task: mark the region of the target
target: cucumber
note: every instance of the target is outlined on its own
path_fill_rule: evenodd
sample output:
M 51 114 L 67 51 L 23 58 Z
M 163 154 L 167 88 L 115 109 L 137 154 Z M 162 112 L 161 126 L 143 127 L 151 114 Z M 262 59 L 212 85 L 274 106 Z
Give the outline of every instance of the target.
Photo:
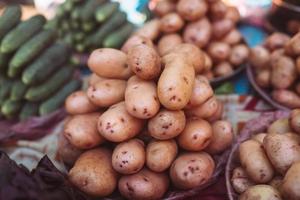
M 77 21 L 72 20 L 70 23 L 71 28 L 74 30 L 75 29 L 79 29 L 80 27 L 80 23 Z
M 20 22 L 21 15 L 22 13 L 20 5 L 9 5 L 11 6 L 7 6 L 2 15 L 0 18 L 0 42 L 4 36 Z
M 21 80 L 18 80 L 14 82 L 12 87 L 10 96 L 10 100 L 17 101 L 21 100 L 23 99 L 28 87 L 28 86 L 24 84 Z
M 75 50 L 80 53 L 83 53 L 86 49 L 84 45 L 85 44 L 76 44 L 75 46 Z
M 47 30 L 51 29 L 56 30 L 59 26 L 60 19 L 58 17 L 54 17 L 53 19 L 47 21 L 47 23 L 45 24 L 43 28 L 46 30 Z
M 0 104 L 1 106 L 3 102 L 9 97 L 10 93 L 13 83 L 13 81 L 12 80 L 5 77 L 1 82 L 0 98 Z
M 66 66 L 57 71 L 57 72 L 50 77 L 47 81 L 40 85 L 36 86 L 30 87 L 26 93 L 25 98 L 29 101 L 35 102 L 44 100 L 46 99 L 58 90 L 64 83 L 70 79 L 73 75 L 74 68 L 70 66 Z
M 109 2 L 107 3 L 106 3 L 102 6 L 98 7 L 95 13 L 95 18 L 97 22 L 102 23 L 105 21 L 110 17 L 111 17 L 114 12 L 117 11 L 120 5 L 119 2 Z
M 119 28 L 121 29 L 117 30 L 106 37 L 103 42 L 103 47 L 108 48 L 120 48 L 122 45 L 134 30 L 134 25 L 130 23 L 126 23 L 126 24 Z
M 81 32 L 78 32 L 74 33 L 74 40 L 78 42 L 83 40 L 85 36 L 85 33 Z
M 63 106 L 65 100 L 71 93 L 79 88 L 81 84 L 79 80 L 71 80 L 53 96 L 44 102 L 43 102 L 39 108 L 39 113 L 41 116 L 44 115 L 48 114 L 56 110 L 62 106 Z
M 72 55 L 69 61 L 70 64 L 74 67 L 75 65 L 75 67 L 79 65 L 80 65 L 80 58 L 75 55 Z
M 22 80 L 25 84 L 29 85 L 33 85 L 34 84 L 39 83 L 47 79 L 56 69 L 62 65 L 68 60 L 70 55 L 70 51 L 68 47 L 64 44 L 59 42 L 57 42 L 51 46 L 42 53 L 40 57 L 33 61 L 24 71 L 22 75 Z
M 76 20 L 80 19 L 80 13 L 81 7 L 77 7 L 75 8 L 71 11 L 71 15 L 70 16 L 73 21 L 78 21 Z
M 84 4 L 82 10 L 81 8 L 80 19 L 84 22 L 85 22 L 93 20 L 95 11 L 96 11 L 97 7 L 104 3 L 106 1 L 104 0 L 86 0 L 88 1 Z
M 74 6 L 74 2 L 71 0 L 67 0 L 63 3 L 63 7 L 66 12 L 70 12 L 73 8 Z
M 54 40 L 56 36 L 56 32 L 53 30 L 46 30 L 42 31 L 30 40 L 23 45 L 21 47 L 15 54 L 11 60 L 9 64 L 8 76 L 12 78 L 16 77 L 22 70 L 25 65 L 27 64 L 40 54 L 42 51 L 44 49 L 51 44 Z
M 71 25 L 70 25 L 68 20 L 63 20 L 61 24 L 61 27 L 63 31 L 68 32 L 71 30 Z
M 16 50 L 23 44 L 31 38 L 35 34 L 41 30 L 46 21 L 45 17 L 41 15 L 36 15 L 27 20 L 22 22 L 8 33 L 3 39 L 1 45 L 1 52 L 4 53 L 10 53 L 15 51 Z
M 70 32 L 65 35 L 64 36 L 62 39 L 62 40 L 65 44 L 69 46 L 73 46 L 73 36 L 71 32 Z
M 90 32 L 96 27 L 96 23 L 95 23 L 91 21 L 92 22 L 85 22 L 81 24 L 81 29 L 85 32 L 87 33 Z
M 33 116 L 37 116 L 38 115 L 39 105 L 38 103 L 28 102 L 26 102 L 23 106 L 21 110 L 19 115 L 19 119 L 22 120 L 22 121 L 27 119 Z
M 5 54 L 0 52 L 0 71 L 3 71 L 1 72 L 5 71 L 8 65 L 10 58 L 10 54 Z
M 94 33 L 89 37 L 87 39 L 85 42 L 86 45 L 84 46 L 91 47 L 97 47 L 101 46 L 103 41 L 106 36 L 114 30 L 116 29 L 124 23 L 126 22 L 126 15 L 125 13 L 121 11 L 117 11 L 116 13 L 112 15 L 112 17 L 108 20 Z
M 16 116 L 21 109 L 22 107 L 22 102 L 20 101 L 14 101 L 9 99 L 5 101 L 1 107 L 1 112 L 4 116 L 8 118 L 12 118 L 12 117 Z

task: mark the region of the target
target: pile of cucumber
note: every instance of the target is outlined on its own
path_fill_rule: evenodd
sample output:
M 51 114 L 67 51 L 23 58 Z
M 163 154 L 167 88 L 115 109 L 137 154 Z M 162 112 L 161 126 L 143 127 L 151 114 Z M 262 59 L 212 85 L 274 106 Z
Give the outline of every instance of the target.
M 67 45 L 57 40 L 57 32 L 51 29 L 45 29 L 46 20 L 44 16 L 40 15 L 36 15 L 24 21 L 21 21 L 21 9 L 19 5 L 9 5 L 0 17 L 0 106 L 1 110 L 0 114 L 6 118 L 18 118 L 22 120 L 26 119 L 32 116 L 40 116 L 48 114 L 56 110 L 63 105 L 66 97 L 75 90 L 79 88 L 81 84 L 80 81 L 73 78 L 75 67 L 70 64 L 71 50 Z
M 67 0 L 58 7 L 55 17 L 47 23 L 46 28 L 58 30 L 59 36 L 64 42 L 72 47 L 77 53 L 89 53 L 91 50 L 102 47 L 113 48 L 120 48 L 125 41 L 134 30 L 134 25 L 127 21 L 127 15 L 119 9 L 120 6 L 118 2 L 113 2 L 106 0 Z

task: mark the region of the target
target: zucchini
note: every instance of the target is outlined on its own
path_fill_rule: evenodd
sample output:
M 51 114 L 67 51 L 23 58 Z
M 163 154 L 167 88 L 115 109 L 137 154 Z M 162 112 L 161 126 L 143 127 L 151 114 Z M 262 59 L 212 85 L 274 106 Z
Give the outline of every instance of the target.
M 3 71 L 1 72 L 5 71 L 8 65 L 10 58 L 10 54 L 5 54 L 0 52 L 0 71 Z
M 23 99 L 28 87 L 28 86 L 24 84 L 21 80 L 18 80 L 13 83 L 10 96 L 10 100 L 17 101 L 21 100 Z
M 9 64 L 8 76 L 12 78 L 16 77 L 22 70 L 24 66 L 34 59 L 36 57 L 48 46 L 53 42 L 56 36 L 56 32 L 53 30 L 46 30 L 42 31 L 30 40 L 23 45 L 21 47 L 15 54 L 11 60 Z
M 37 116 L 38 115 L 39 105 L 38 103 L 28 102 L 26 102 L 23 106 L 21 110 L 19 115 L 19 119 L 22 120 L 22 121 L 27 119 L 33 116 Z
M 9 99 L 5 101 L 1 107 L 1 113 L 7 118 L 11 118 L 15 116 L 16 116 L 21 109 L 22 107 L 22 102 L 20 101 L 14 101 Z
M 64 83 L 70 79 L 73 75 L 74 68 L 70 66 L 66 66 L 57 71 L 57 72 L 50 77 L 47 81 L 40 85 L 36 86 L 30 87 L 26 93 L 25 98 L 29 101 L 35 102 L 44 100 L 46 99 L 58 90 Z
M 44 115 L 48 114 L 56 110 L 62 106 L 63 106 L 65 99 L 73 92 L 79 88 L 81 84 L 79 80 L 71 80 L 53 96 L 41 104 L 40 108 L 39 109 L 39 113 L 41 116 Z
M 104 3 L 106 1 L 104 0 L 86 0 L 88 1 L 84 4 L 80 14 L 80 18 L 83 22 L 87 22 L 93 20 L 95 11 L 96 11 L 97 7 Z
M 98 7 L 95 13 L 95 18 L 97 22 L 102 23 L 111 17 L 114 12 L 117 11 L 120 5 L 119 2 L 108 2 L 106 3 L 102 6 Z
M 22 13 L 20 5 L 9 5 L 11 6 L 7 6 L 2 15 L 0 18 L 0 42 L 4 36 L 20 22 L 21 15 Z
M 122 45 L 134 30 L 134 25 L 130 23 L 127 23 L 121 27 L 120 28 L 120 29 L 112 33 L 105 38 L 103 42 L 103 47 L 108 48 L 120 48 Z
M 33 61 L 24 71 L 22 75 L 22 80 L 25 84 L 30 85 L 31 85 L 42 82 L 48 78 L 56 69 L 62 65 L 68 60 L 70 55 L 70 51 L 68 47 L 64 44 L 59 42 L 57 42 L 51 46 L 42 53 L 40 57 Z
M 23 44 L 31 38 L 35 34 L 41 30 L 46 21 L 45 17 L 41 15 L 36 15 L 27 20 L 22 22 L 8 33 L 3 39 L 1 45 L 1 52 L 4 53 L 10 53 L 15 51 L 16 50 Z

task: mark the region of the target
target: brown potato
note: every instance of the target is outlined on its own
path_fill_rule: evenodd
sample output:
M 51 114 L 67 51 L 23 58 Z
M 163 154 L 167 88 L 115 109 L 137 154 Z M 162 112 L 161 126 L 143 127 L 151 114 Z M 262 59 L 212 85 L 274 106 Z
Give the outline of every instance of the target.
M 239 149 L 239 157 L 241 164 L 246 171 L 250 178 L 256 183 L 266 183 L 270 181 L 273 178 L 274 172 L 273 168 L 267 156 L 262 147 L 262 144 L 254 140 L 248 140 L 240 144 Z
M 211 80 L 214 78 L 214 75 L 212 71 L 210 70 L 206 71 L 205 71 L 201 74 L 204 76 L 210 81 Z
M 160 29 L 161 23 L 159 19 L 153 19 L 147 22 L 133 34 L 136 35 L 142 36 L 148 38 L 153 41 L 158 38 L 158 37 L 160 34 Z
M 300 73 L 300 55 L 298 58 L 297 56 L 296 63 L 296 68 L 299 75 Z
M 207 121 L 209 121 L 211 123 L 216 121 L 222 119 L 224 108 L 224 106 L 222 102 L 221 101 L 217 101 L 218 104 L 216 112 L 211 116 L 208 118 L 207 117 Z
M 234 23 L 233 21 L 229 19 L 224 18 L 213 22 L 212 25 L 212 29 L 213 37 L 216 39 L 220 39 L 230 32 L 234 27 Z
M 270 160 L 274 167 L 280 174 L 284 174 L 293 163 L 297 161 L 300 161 L 300 138 L 298 135 L 294 134 L 276 134 L 272 133 L 274 134 L 268 134 L 264 139 L 263 146 L 269 159 Z
M 219 77 L 223 76 L 227 76 L 233 73 L 234 71 L 233 67 L 232 66 L 229 62 L 225 61 L 223 61 L 216 65 L 213 71 L 215 76 Z
M 296 132 L 299 134 L 300 134 L 300 109 L 296 109 L 292 111 L 291 114 L 289 123 L 291 128 Z
M 73 185 L 74 185 L 79 189 L 88 194 L 93 196 L 102 197 L 110 195 L 115 189 L 117 185 L 117 173 L 113 170 L 111 162 L 111 153 L 108 149 L 102 148 L 98 148 L 91 150 L 89 150 L 80 155 L 80 156 L 73 167 L 69 172 L 69 179 Z
M 124 96 L 126 87 L 126 83 L 127 84 L 125 80 L 113 79 L 108 79 L 97 82 L 96 84 L 95 84 L 89 87 L 87 91 L 87 95 L 90 101 L 94 104 L 100 107 L 108 107 L 112 105 L 120 102 L 124 100 Z
M 280 188 L 282 193 L 285 199 L 294 200 L 298 200 L 300 197 L 300 162 L 296 162 L 291 166 L 285 175 Z
M 279 32 L 275 32 L 268 37 L 267 38 L 264 43 L 266 48 L 267 48 L 272 51 L 276 49 L 283 48 L 287 42 L 291 39 L 290 36 L 284 33 Z
M 236 192 L 240 194 L 247 190 L 250 187 L 254 185 L 253 181 L 250 180 L 245 170 L 241 167 L 234 168 L 232 176 L 231 181 L 232 186 Z
M 279 189 L 280 189 L 282 183 L 283 177 L 279 176 L 276 176 L 267 184 L 278 190 Z
M 98 82 L 102 80 L 105 80 L 106 78 L 101 77 L 94 73 L 92 73 L 89 78 L 88 82 L 88 86 L 90 86 L 94 85 Z
M 173 163 L 170 169 L 170 176 L 173 183 L 177 188 L 182 189 L 190 189 L 201 186 L 208 182 L 212 176 L 215 168 L 215 165 L 214 161 L 210 155 L 204 152 L 198 152 L 194 153 L 186 153 L 179 156 Z
M 176 9 L 176 4 L 169 0 L 165 0 L 161 1 L 158 1 L 155 7 L 154 7 L 153 11 L 156 15 L 161 17 L 167 14 L 175 11 Z
M 270 59 L 269 63 L 270 61 L 270 66 L 272 66 L 276 64 L 277 61 L 278 63 L 278 59 L 282 57 L 283 55 L 284 57 L 284 49 L 282 48 L 281 48 L 274 50 L 270 55 Z
M 127 112 L 133 116 L 142 119 L 147 119 L 153 117 L 158 112 L 160 107 L 160 103 L 158 100 L 157 91 L 155 82 L 146 81 L 141 79 L 136 76 L 132 76 L 128 81 L 127 87 L 125 93 L 125 104 Z
M 232 47 L 231 53 L 229 59 L 230 63 L 234 65 L 234 66 L 238 66 L 246 62 L 249 56 L 249 48 L 244 44 L 240 44 Z
M 148 144 L 146 150 L 146 163 L 148 168 L 155 172 L 162 172 L 168 169 L 169 168 L 176 157 L 178 150 L 178 148 L 175 140 L 167 140 L 163 141 L 153 141 Z
M 212 60 L 209 55 L 205 52 L 203 50 L 204 59 L 204 63 L 205 63 L 204 67 L 204 71 L 206 71 L 206 72 L 212 69 L 213 64 Z
M 142 130 L 143 126 L 143 121 L 139 119 L 132 116 L 126 111 L 125 102 L 121 102 L 112 106 L 106 111 L 102 114 L 98 121 L 98 130 L 103 137 L 110 141 L 115 142 L 122 142 L 129 139 L 134 137 L 135 136 Z
M 207 121 L 200 119 L 189 119 L 187 122 L 185 127 L 182 133 L 178 136 L 177 141 L 179 146 L 184 149 L 190 151 L 200 151 L 206 148 L 210 143 L 212 139 L 213 135 L 213 131 L 212 127 Z
M 271 78 L 271 83 L 274 88 L 279 89 L 286 89 L 290 87 L 295 81 L 297 77 L 296 67 L 294 62 L 291 57 L 283 56 L 279 58 L 278 58 L 277 62 L 272 65 Z
M 182 17 L 184 19 L 188 21 L 194 21 L 199 19 L 205 16 L 205 15 L 208 10 L 208 6 L 206 2 L 205 1 L 193 0 L 179 0 L 179 1 L 177 4 L 177 11 Z
M 295 56 L 299 56 L 300 54 L 300 33 L 298 33 L 292 37 L 285 45 L 285 52 L 289 55 Z
M 211 42 L 208 47 L 207 51 L 211 58 L 212 58 L 213 62 L 219 62 L 227 60 L 229 58 L 231 51 L 231 49 L 229 45 L 225 43 L 219 42 Z
M 229 45 L 235 45 L 241 42 L 242 38 L 242 36 L 240 32 L 236 29 L 233 28 L 233 29 L 226 34 L 220 41 L 228 44 Z
M 161 37 L 159 41 L 158 42 L 158 51 L 161 56 L 163 56 L 167 54 L 172 51 L 175 47 L 183 42 L 183 41 L 180 35 L 175 33 L 171 34 L 167 34 Z
M 263 144 L 263 141 L 265 137 L 267 134 L 268 133 L 258 133 L 260 134 L 256 134 L 251 137 L 251 139 L 252 139 L 262 144 Z
M 181 17 L 181 16 L 174 12 L 167 14 L 161 18 L 160 30 L 165 33 L 173 33 L 178 31 L 182 29 L 184 25 L 184 21 Z
M 227 12 L 228 7 L 227 6 L 223 1 L 214 1 L 216 2 L 212 3 L 211 2 L 210 9 L 211 18 L 215 20 L 224 18 Z
M 210 142 L 205 151 L 211 154 L 217 154 L 222 152 L 228 148 L 229 147 L 230 147 L 233 141 L 234 137 L 233 129 L 231 123 L 227 121 L 223 120 L 221 120 L 214 122 L 212 125 L 212 138 Z
M 299 20 L 295 19 L 292 19 L 288 21 L 286 29 L 287 29 L 288 33 L 293 34 L 293 35 L 298 33 L 300 29 L 300 24 Z
M 187 24 L 183 32 L 183 38 L 184 42 L 191 43 L 199 47 L 200 48 L 204 48 L 209 43 L 212 33 L 212 29 L 211 25 L 209 21 L 206 17 L 204 17 L 194 22 L 191 22 Z
M 146 45 L 145 44 L 141 44 L 133 47 L 129 50 L 128 55 L 128 64 L 132 71 L 139 77 L 146 80 L 150 80 L 156 78 L 160 75 L 161 69 L 161 64 L 160 57 L 154 48 Z
M 148 125 L 148 130 L 150 135 L 154 138 L 161 140 L 167 140 L 173 138 L 177 136 L 182 132 L 184 128 L 186 123 L 186 119 L 183 111 L 180 110 L 176 111 L 172 111 L 164 109 L 162 109 L 157 115 L 149 120 Z
M 59 133 L 58 144 L 58 154 L 61 160 L 68 166 L 73 166 L 75 162 L 76 161 L 83 151 L 79 149 L 78 149 L 70 143 L 68 139 L 65 137 L 63 133 L 61 133 L 60 135 Z
M 291 129 L 289 125 L 289 119 L 287 118 L 281 118 L 283 119 L 279 119 L 274 122 L 269 126 L 267 131 L 270 135 L 272 133 L 279 134 L 284 134 L 292 131 L 291 130 Z
M 251 48 L 249 58 L 249 62 L 250 60 L 251 65 L 257 68 L 264 68 L 268 67 L 270 59 L 270 55 L 269 51 L 265 48 L 261 46 L 255 46 L 257 47 Z
M 256 185 L 248 188 L 239 198 L 239 200 L 252 200 L 256 199 L 263 200 L 282 200 L 280 193 L 274 188 L 268 185 Z
M 257 74 L 255 78 L 256 83 L 261 87 L 264 88 L 269 88 L 271 84 L 271 70 L 269 69 L 263 69 L 261 70 L 260 70 Z
M 112 158 L 112 165 L 114 169 L 118 172 L 122 174 L 132 174 L 136 173 L 142 169 L 144 165 L 146 158 L 145 147 L 143 141 L 142 141 L 138 139 L 131 139 L 131 140 L 124 142 L 118 144 L 113 151 Z
M 272 98 L 279 103 L 287 107 L 292 109 L 300 107 L 300 96 L 298 95 L 294 92 L 290 90 L 274 90 L 272 93 Z
M 147 200 L 162 199 L 162 198 L 167 191 L 169 187 L 169 181 L 168 176 L 164 173 L 159 173 L 153 172 L 145 168 L 135 174 L 129 175 L 128 175 L 121 177 L 119 181 L 118 187 L 121 194 L 123 196 L 127 199 L 134 200 Z
M 207 119 L 214 115 L 214 114 L 218 109 L 218 101 L 215 96 L 213 96 L 210 98 L 204 103 L 196 107 L 194 107 L 190 109 L 185 110 L 186 115 L 190 117 L 196 117 L 200 118 Z
M 137 45 L 143 44 L 148 46 L 150 47 L 154 47 L 153 43 L 152 42 L 149 38 L 139 35 L 134 35 L 132 36 L 128 39 L 127 40 L 123 45 L 121 49 L 123 52 L 127 54 L 128 53 L 130 49 Z
M 94 112 L 100 109 L 99 108 L 99 107 L 93 104 L 89 99 L 84 91 L 75 91 L 77 92 L 73 92 L 72 94 L 68 96 L 65 102 L 65 108 L 68 113 L 72 115 L 78 114 L 82 114 Z
M 239 9 L 238 11 L 237 7 L 233 6 L 228 6 L 227 9 L 227 11 L 225 15 L 225 19 L 229 19 L 233 21 L 235 24 L 239 22 L 241 17 L 240 14 Z

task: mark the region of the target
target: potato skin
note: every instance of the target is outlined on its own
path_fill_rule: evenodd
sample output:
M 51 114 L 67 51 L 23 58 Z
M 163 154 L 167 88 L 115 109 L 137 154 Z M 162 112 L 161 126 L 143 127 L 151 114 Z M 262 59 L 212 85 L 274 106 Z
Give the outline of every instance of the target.
M 280 188 L 282 193 L 283 193 L 284 198 L 291 200 L 296 200 L 300 198 L 300 182 L 299 184 L 300 176 L 300 162 L 296 162 L 290 167 L 285 175 Z
M 220 0 L 216 1 L 215 1 L 211 3 L 210 8 L 211 18 L 214 20 L 222 19 L 226 15 L 228 7 L 227 6 L 223 1 L 218 1 Z
M 173 34 L 167 34 L 162 36 L 158 42 L 158 51 L 161 56 L 163 56 L 167 54 L 172 51 L 175 47 L 183 42 L 183 41 L 180 35 L 176 33 L 171 33 Z
M 216 39 L 220 39 L 230 32 L 234 27 L 234 24 L 232 20 L 224 18 L 213 22 L 212 25 L 212 29 L 213 37 Z
M 267 131 L 269 134 L 273 133 L 280 134 L 284 134 L 292 131 L 291 130 L 291 129 L 289 125 L 289 119 L 287 118 L 281 118 L 283 119 L 279 119 L 275 121 L 269 126 Z
M 178 148 L 175 140 L 171 139 L 172 140 L 156 141 L 154 140 L 150 142 L 147 146 L 146 151 L 146 161 L 147 167 L 151 170 L 155 172 L 162 172 L 168 169 L 169 168 L 176 157 L 178 150 Z
M 254 140 L 248 140 L 240 144 L 239 149 L 239 156 L 241 164 L 246 171 L 250 178 L 256 183 L 266 183 L 270 181 L 273 177 L 274 173 L 274 171 L 270 162 L 260 143 Z
M 297 133 L 300 134 L 300 109 L 296 109 L 292 111 L 291 114 L 289 123 L 291 128 Z
M 225 43 L 219 42 L 211 42 L 208 46 L 208 47 L 207 51 L 210 56 L 214 62 L 219 62 L 227 60 L 229 58 L 231 51 L 231 49 L 229 45 Z
M 264 43 L 265 47 L 266 47 L 272 51 L 277 50 L 275 49 L 283 48 L 285 45 L 291 38 L 287 34 L 279 32 L 274 32 L 274 33 L 267 37 L 266 41 Z
M 206 72 L 211 70 L 213 65 L 213 62 L 210 56 L 205 52 L 203 52 L 204 58 L 204 63 L 205 63 L 204 67 L 204 71 L 206 71 Z
M 149 38 L 139 35 L 134 35 L 132 36 L 128 39 L 127 40 L 123 45 L 121 49 L 123 52 L 127 54 L 131 48 L 132 48 L 137 45 L 144 44 L 150 47 L 153 47 L 154 46 L 152 42 Z
M 161 199 L 167 191 L 167 190 L 169 186 L 169 181 L 167 175 L 164 173 L 159 173 L 153 172 L 145 168 L 135 174 L 129 175 L 128 175 L 121 177 L 118 184 L 119 192 L 120 190 L 121 195 L 127 199 L 134 200 L 139 200 L 141 199 L 146 200 Z
M 106 78 L 101 77 L 94 73 L 92 73 L 89 78 L 88 82 L 88 86 L 90 86 L 94 85 L 98 82 L 102 80 L 105 80 Z
M 236 29 L 233 29 L 227 33 L 221 40 L 221 42 L 227 43 L 227 44 L 231 45 L 235 45 L 241 42 L 242 38 L 242 36 L 240 32 Z
M 215 76 L 219 77 L 226 76 L 227 76 L 233 73 L 234 71 L 233 67 L 232 66 L 229 62 L 225 61 L 218 63 L 213 70 Z
M 114 169 L 118 172 L 122 174 L 131 174 L 136 173 L 142 169 L 144 165 L 146 157 L 143 140 L 142 141 L 138 139 L 131 139 L 131 140 L 124 142 L 118 144 L 115 148 L 112 155 L 112 165 Z
M 292 37 L 285 45 L 285 52 L 289 55 L 296 56 L 300 55 L 300 33 L 298 33 Z
M 286 89 L 290 87 L 295 81 L 297 77 L 297 73 L 294 61 L 293 62 L 292 58 L 285 56 L 281 56 L 283 57 L 278 58 L 277 62 L 275 62 L 272 66 L 271 79 L 271 83 L 274 88 L 279 89 Z
M 206 2 L 205 1 L 193 0 L 179 0 L 179 2 L 177 4 L 177 11 L 182 17 L 183 18 L 188 21 L 194 21 L 201 18 L 205 15 L 208 10 L 208 7 Z
M 187 122 L 185 127 L 181 134 L 178 136 L 177 141 L 179 146 L 184 149 L 190 151 L 200 151 L 206 148 L 210 143 L 212 139 L 213 135 L 213 130 L 211 125 L 206 121 L 202 119 L 189 119 Z
M 125 80 L 113 79 L 107 79 L 98 82 L 95 84 L 89 87 L 87 91 L 87 95 L 90 101 L 94 104 L 100 107 L 108 107 L 124 100 L 124 96 L 126 87 L 126 82 Z
M 249 50 L 247 46 L 243 44 L 239 44 L 232 47 L 231 54 L 229 58 L 230 63 L 234 65 L 234 66 L 238 66 L 246 62 L 249 56 Z
M 263 141 L 265 137 L 268 133 L 258 133 L 260 134 L 256 134 L 251 137 L 251 139 L 252 139 L 262 144 L 263 144 Z
M 223 103 L 219 101 L 216 102 L 218 103 L 216 112 L 211 116 L 208 118 L 207 117 L 207 121 L 209 121 L 211 123 L 216 121 L 222 119 L 223 115 L 224 107 Z
M 255 78 L 256 83 L 261 87 L 264 88 L 269 88 L 271 85 L 271 70 L 267 69 L 263 69 L 261 70 L 260 70 L 257 74 Z
M 181 16 L 174 12 L 167 14 L 161 18 L 160 30 L 165 33 L 173 33 L 178 31 L 182 29 L 184 25 L 184 21 L 181 17 Z
M 176 10 L 176 6 L 172 1 L 168 0 L 163 0 L 165 1 L 158 1 L 153 11 L 155 14 L 161 17 L 167 14 Z
M 110 195 L 115 189 L 117 185 L 117 173 L 113 170 L 111 162 L 111 153 L 108 149 L 102 148 L 97 148 L 92 150 L 89 150 L 80 155 L 80 156 L 73 167 L 69 172 L 69 179 L 71 183 L 84 192 L 88 194 L 93 196 L 102 197 Z
M 146 81 L 141 79 L 136 76 L 132 76 L 128 81 L 127 87 L 125 93 L 125 104 L 127 112 L 133 116 L 142 119 L 147 119 L 152 117 L 156 115 L 156 114 L 159 110 L 160 106 L 160 104 L 158 100 L 157 91 L 155 82 Z
M 250 180 L 245 170 L 241 167 L 238 167 L 234 169 L 232 173 L 231 182 L 232 186 L 236 192 L 240 194 L 247 190 L 250 187 L 254 185 L 253 181 Z
M 256 185 L 248 188 L 239 198 L 239 200 L 252 200 L 256 199 L 265 200 L 282 200 L 280 193 L 274 188 L 268 185 Z
M 170 169 L 170 176 L 174 186 L 180 189 L 191 189 L 195 187 L 199 187 L 204 184 L 208 182 L 212 175 L 214 171 L 215 165 L 214 161 L 210 155 L 204 152 L 197 152 L 195 153 L 186 153 L 179 156 L 173 163 Z
M 79 149 L 90 149 L 97 146 L 105 141 L 103 137 L 98 133 L 97 127 L 97 123 L 99 116 L 100 118 L 101 113 L 88 113 L 90 114 L 85 114 L 77 115 L 73 116 L 65 125 L 64 134 L 65 136 L 69 141 L 72 145 Z
M 184 112 L 180 110 L 176 111 L 172 111 L 164 109 L 161 109 L 157 114 L 157 115 L 150 119 L 148 123 L 148 130 L 150 135 L 155 138 L 161 140 L 167 140 L 175 137 L 179 135 L 183 130 L 185 126 L 186 122 L 186 120 Z
M 187 109 L 185 110 L 185 114 L 189 117 L 195 117 L 199 118 L 208 119 L 214 115 L 218 109 L 219 104 L 218 101 L 215 96 L 212 96 L 206 101 L 202 104 L 196 107 L 190 108 L 192 109 Z
M 65 108 L 68 113 L 72 115 L 90 113 L 99 110 L 99 107 L 93 104 L 89 99 L 84 91 L 77 91 L 75 92 L 74 92 L 68 96 L 65 102 Z
M 125 102 L 121 102 L 112 106 L 106 111 L 101 115 L 98 121 L 98 130 L 101 135 L 108 140 L 114 142 L 121 142 L 129 139 L 134 137 L 135 136 L 142 130 L 143 126 L 143 121 L 139 119 L 132 116 L 126 111 Z
M 273 90 L 272 94 L 271 94 L 273 99 L 279 103 L 287 107 L 292 109 L 300 107 L 300 96 L 298 95 L 294 92 L 290 90 L 287 90 L 284 89 L 280 90 Z
M 238 7 L 232 6 L 228 6 L 227 9 L 227 11 L 225 15 L 225 18 L 228 19 L 232 20 L 235 24 L 239 22 L 241 17 L 238 9 L 236 8 Z
M 83 151 L 76 148 L 72 145 L 71 144 L 67 138 L 65 137 L 63 133 L 61 133 L 60 135 L 59 133 L 58 146 L 58 154 L 59 156 L 62 160 L 67 166 L 73 166 L 75 162 Z
M 251 64 L 252 65 L 257 68 L 264 68 L 268 67 L 270 59 L 270 54 L 268 50 L 265 47 L 261 46 L 255 46 L 257 47 L 251 48 L 250 53 L 249 60 Z
M 160 34 L 160 29 L 161 23 L 159 19 L 153 19 L 147 22 L 139 29 L 133 34 L 136 35 L 142 36 L 148 38 L 152 41 L 154 41 Z
M 99 76 L 107 78 L 124 79 L 128 79 L 132 74 L 132 73 L 130 69 L 127 65 L 127 57 L 125 53 L 119 50 L 108 48 L 100 48 L 102 49 L 97 49 L 93 51 L 88 60 L 88 65 L 91 71 L 95 73 Z

